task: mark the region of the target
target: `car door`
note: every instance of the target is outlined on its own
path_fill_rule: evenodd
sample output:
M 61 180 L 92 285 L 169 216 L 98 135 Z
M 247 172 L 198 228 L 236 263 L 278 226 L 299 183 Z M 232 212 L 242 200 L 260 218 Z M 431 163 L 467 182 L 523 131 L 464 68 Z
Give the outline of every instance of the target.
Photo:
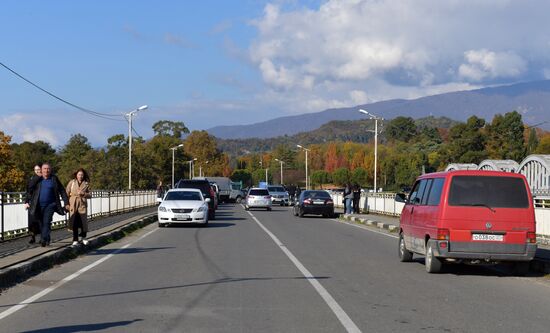
M 411 214 L 410 219 L 412 243 L 411 249 L 415 251 L 420 253 L 424 253 L 424 245 L 423 222 L 423 217 L 425 213 L 423 209 L 422 201 L 426 187 L 428 183 L 428 179 L 421 179 L 418 183 L 418 189 L 413 194 L 410 199 L 411 205 Z
M 412 219 L 414 211 L 415 206 L 413 202 L 417 195 L 419 189 L 420 181 L 416 181 L 412 188 L 404 207 L 401 213 L 400 220 L 400 225 L 403 231 L 403 236 L 405 240 L 406 247 L 409 249 L 413 249 L 413 234 Z

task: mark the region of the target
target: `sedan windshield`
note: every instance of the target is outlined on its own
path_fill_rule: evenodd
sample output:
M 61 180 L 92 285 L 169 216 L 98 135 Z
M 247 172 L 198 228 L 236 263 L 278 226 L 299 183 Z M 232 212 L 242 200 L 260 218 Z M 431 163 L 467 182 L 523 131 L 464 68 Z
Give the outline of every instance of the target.
M 196 201 L 200 201 L 203 199 L 202 198 L 199 192 L 185 191 L 174 191 L 172 192 L 168 192 L 165 199 L 163 200 L 185 200 Z

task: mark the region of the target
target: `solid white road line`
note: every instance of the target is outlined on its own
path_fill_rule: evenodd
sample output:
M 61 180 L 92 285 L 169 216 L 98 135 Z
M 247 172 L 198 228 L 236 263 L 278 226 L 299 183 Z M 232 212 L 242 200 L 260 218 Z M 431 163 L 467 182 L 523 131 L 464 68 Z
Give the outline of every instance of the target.
M 345 224 L 349 226 L 355 227 L 363 230 L 379 234 L 389 237 L 394 238 L 400 238 L 397 236 L 393 235 L 383 232 L 375 230 L 372 229 L 366 226 L 356 225 L 349 222 L 344 222 L 334 219 L 329 219 L 332 221 Z
M 159 229 L 156 228 L 143 235 L 133 242 L 125 245 L 119 249 L 112 253 L 98 260 L 61 280 L 52 286 L 47 288 L 40 292 L 34 295 L 4 311 L 0 315 L 0 320 L 1 320 L 31 304 L 35 301 L 39 299 L 53 291 L 59 288 L 68 282 L 76 278 L 87 271 L 104 262 L 112 257 L 117 254 L 121 252 L 128 247 L 141 240 L 154 232 Z
M 280 240 L 257 219 L 249 210 L 248 213 L 252 218 L 271 238 L 287 256 L 303 275 L 307 279 L 322 298 L 333 312 L 347 331 L 348 332 L 362 332 L 337 302 L 321 284 L 309 271 L 291 252 Z

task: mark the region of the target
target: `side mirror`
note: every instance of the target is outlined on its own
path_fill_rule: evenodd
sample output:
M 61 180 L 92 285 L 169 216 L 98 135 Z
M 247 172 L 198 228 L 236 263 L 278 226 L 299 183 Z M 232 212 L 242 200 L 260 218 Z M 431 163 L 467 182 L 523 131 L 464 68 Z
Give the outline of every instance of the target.
M 211 201 L 211 199 L 210 198 L 206 198 L 205 201 L 206 203 L 210 203 Z
M 407 199 L 405 194 L 403 193 L 397 193 L 395 196 L 395 201 L 398 202 L 403 203 L 407 203 Z

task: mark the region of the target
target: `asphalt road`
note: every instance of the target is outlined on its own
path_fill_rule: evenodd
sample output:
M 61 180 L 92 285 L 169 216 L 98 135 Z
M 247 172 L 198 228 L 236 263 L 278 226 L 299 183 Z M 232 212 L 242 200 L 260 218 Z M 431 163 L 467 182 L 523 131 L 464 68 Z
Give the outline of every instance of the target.
M 538 276 L 521 278 L 507 275 L 504 270 L 459 265 L 450 267 L 444 274 L 433 275 L 425 273 L 422 257 L 410 264 L 397 261 L 397 239 L 390 235 L 322 218 L 298 218 L 291 215 L 289 207 L 274 207 L 274 211 L 245 211 L 240 205 L 224 205 L 217 213 L 218 219 L 207 228 L 185 227 L 157 228 L 156 223 L 117 242 L 48 271 L 4 292 L 0 297 L 0 331 L 5 332 L 343 332 L 350 331 L 381 332 L 545 332 L 550 330 L 550 280 Z

